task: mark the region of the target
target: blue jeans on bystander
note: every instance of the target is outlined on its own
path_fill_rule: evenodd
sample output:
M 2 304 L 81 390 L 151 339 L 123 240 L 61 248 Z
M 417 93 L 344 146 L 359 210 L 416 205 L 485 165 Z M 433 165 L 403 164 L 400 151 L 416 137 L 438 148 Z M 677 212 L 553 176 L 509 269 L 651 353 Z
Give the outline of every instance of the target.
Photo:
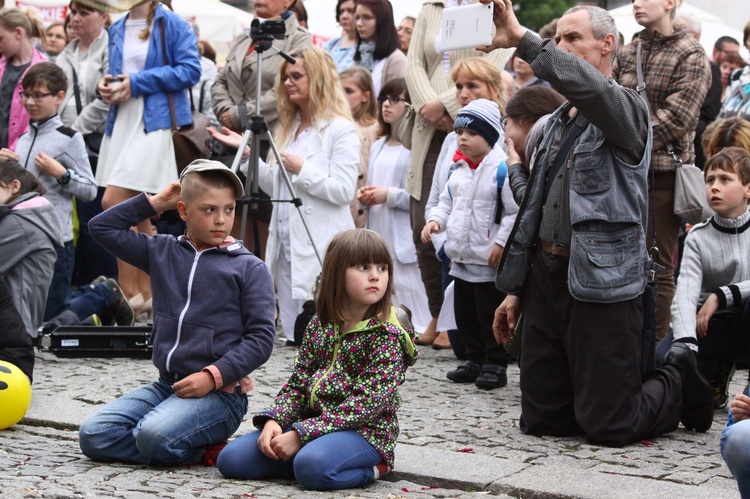
M 347 430 L 329 433 L 307 443 L 291 461 L 273 460 L 263 454 L 258 447 L 257 442 L 261 432 L 257 431 L 239 437 L 228 444 L 219 455 L 217 465 L 220 472 L 227 478 L 234 478 L 256 480 L 280 476 L 293 477 L 307 490 L 335 490 L 362 487 L 375 480 L 374 467 L 384 459 L 363 437 L 353 430 Z
M 750 498 L 750 454 L 747 453 L 750 448 L 750 420 L 744 420 L 733 424 L 730 416 L 729 424 L 723 431 L 720 443 L 721 454 L 729 469 L 735 478 L 742 498 Z
M 205 446 L 225 441 L 237 430 L 247 410 L 248 404 L 247 398 L 238 387 L 231 393 L 213 391 L 201 398 L 181 398 L 175 395 L 171 384 L 165 380 L 160 380 L 123 396 L 100 409 L 83 423 L 79 431 L 79 444 L 82 452 L 88 457 L 96 461 L 167 465 L 185 465 L 198 462 L 202 457 Z

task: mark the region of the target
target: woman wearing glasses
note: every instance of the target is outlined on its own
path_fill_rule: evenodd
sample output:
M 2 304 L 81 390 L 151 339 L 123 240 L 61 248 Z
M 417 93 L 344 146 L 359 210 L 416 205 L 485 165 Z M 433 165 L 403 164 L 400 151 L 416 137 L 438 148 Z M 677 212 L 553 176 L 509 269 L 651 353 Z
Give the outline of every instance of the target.
M 317 47 L 291 53 L 297 63 L 282 62 L 276 88 L 278 103 L 278 119 L 275 138 L 282 162 L 296 195 L 303 201 L 300 209 L 313 238 L 309 239 L 299 211 L 290 203 L 276 202 L 271 220 L 265 261 L 269 263 L 276 284 L 281 326 L 289 346 L 294 346 L 294 324 L 321 268 L 315 249 L 322 258 L 330 238 L 341 231 L 354 228 L 349 205 L 354 196 L 359 160 L 360 142 L 344 92 L 339 82 L 335 64 L 328 53 Z M 260 186 L 275 200 L 290 200 L 291 196 L 275 158 L 271 155 L 267 162 L 260 160 L 259 173 Z M 209 130 L 217 139 L 232 147 L 240 147 L 242 136 L 224 127 L 221 133 Z
M 388 0 L 358 0 L 354 18 L 357 31 L 357 46 L 354 57 L 355 64 L 362 66 L 371 71 L 376 95 L 379 95 L 381 88 L 390 81 L 396 78 L 404 78 L 406 70 L 406 56 L 399 48 L 398 36 L 394 21 L 392 6 Z
M 223 67 L 219 72 L 211 88 L 212 109 L 222 126 L 239 133 L 243 132 L 242 123 L 244 118 L 249 124 L 250 117 L 259 110 L 269 128 L 271 134 L 275 134 L 277 119 L 277 98 L 274 86 L 283 59 L 277 50 L 289 53 L 294 50 L 301 50 L 312 46 L 312 35 L 300 25 L 296 17 L 290 10 L 297 0 L 260 0 L 253 2 L 256 18 L 284 22 L 285 36 L 281 39 L 273 39 L 272 47 L 261 54 L 260 102 L 258 107 L 256 102 L 258 78 L 258 56 L 250 31 L 246 30 L 235 39 Z M 265 249 L 272 210 L 272 203 L 266 201 L 259 203 L 257 212 L 247 219 L 245 245 L 259 257 L 265 259 Z M 214 149 L 214 157 L 230 166 L 235 156 L 230 151 L 225 151 Z M 270 149 L 269 141 L 262 138 L 259 156 L 266 157 Z M 232 236 L 239 237 L 241 223 L 236 219 Z M 260 247 L 255 249 L 253 233 L 257 231 Z M 268 194 L 262 191 L 261 199 L 269 200 Z
M 357 197 L 361 204 L 368 209 L 367 227 L 379 233 L 387 241 L 393 262 L 394 295 L 396 303 L 408 307 L 412 314 L 412 322 L 416 331 L 424 331 L 431 319 L 425 291 L 421 283 L 416 257 L 416 251 L 413 241 L 403 234 L 410 234 L 409 197 L 405 190 L 406 177 L 409 166 L 409 152 L 394 134 L 393 130 L 411 106 L 404 78 L 398 78 L 387 83 L 383 86 L 378 99 L 380 106 L 378 140 L 373 144 L 370 151 L 367 184 L 359 190 Z

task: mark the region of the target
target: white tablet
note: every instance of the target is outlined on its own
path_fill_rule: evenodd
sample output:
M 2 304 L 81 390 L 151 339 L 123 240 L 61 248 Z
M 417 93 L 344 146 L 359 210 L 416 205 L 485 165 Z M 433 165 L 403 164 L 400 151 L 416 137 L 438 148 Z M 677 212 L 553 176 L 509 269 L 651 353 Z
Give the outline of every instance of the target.
M 447 8 L 443 10 L 442 25 L 441 49 L 445 51 L 472 48 L 482 45 L 490 45 L 493 37 L 493 3 L 485 4 L 478 3 L 470 5 Z

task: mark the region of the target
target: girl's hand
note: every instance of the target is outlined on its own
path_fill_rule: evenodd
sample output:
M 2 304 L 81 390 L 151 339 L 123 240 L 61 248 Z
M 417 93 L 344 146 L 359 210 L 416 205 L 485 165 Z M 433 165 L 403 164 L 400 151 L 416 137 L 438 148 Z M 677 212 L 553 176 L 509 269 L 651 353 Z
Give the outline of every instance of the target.
M 297 454 L 302 447 L 302 445 L 299 434 L 293 430 L 274 437 L 271 442 L 271 447 L 277 456 L 284 461 L 289 461 Z
M 211 127 L 206 127 L 207 130 L 211 136 L 223 144 L 234 149 L 238 149 L 242 143 L 243 136 L 232 130 L 226 127 L 222 127 L 220 132 Z M 245 154 L 249 154 L 250 148 L 246 145 Z
M 180 198 L 181 189 L 179 180 L 169 184 L 158 194 L 149 198 L 154 210 L 160 213 L 175 209 Z
M 439 232 L 439 227 L 438 223 L 434 221 L 429 221 L 424 227 L 421 234 L 421 240 L 425 244 L 431 240 L 431 234 Z
M 293 174 L 298 174 L 301 170 L 304 164 L 304 159 L 298 156 L 290 154 L 282 151 L 279 155 L 284 167 L 288 173 Z
M 14 161 L 19 162 L 17 161 L 21 158 L 18 154 L 11 150 L 6 148 L 2 148 L 1 150 L 0 148 L 0 159 L 5 159 Z
M 104 75 L 100 80 L 97 85 L 97 89 L 103 101 L 107 104 L 116 104 L 113 99 L 115 95 L 116 90 L 108 86 L 108 83 L 114 78 L 110 75 Z
M 132 98 L 132 93 L 130 79 L 128 74 L 121 74 L 117 77 L 122 80 L 122 82 L 119 87 L 116 88 L 113 98 L 117 104 L 123 103 L 128 101 Z
M 730 403 L 730 410 L 733 419 L 735 423 L 750 418 L 750 397 L 743 394 L 738 394 Z
M 67 171 L 67 169 L 54 159 L 43 152 L 39 152 L 35 159 L 34 163 L 41 173 L 54 177 L 56 179 L 60 179 Z
M 269 418 L 266 422 L 261 432 L 261 434 L 257 442 L 257 446 L 262 453 L 271 459 L 275 460 L 279 460 L 279 458 L 272 448 L 272 442 L 274 438 L 282 434 L 283 430 L 277 422 Z
M 503 251 L 503 247 L 496 243 L 494 243 L 489 255 L 488 261 L 488 265 L 492 267 L 496 267 L 499 263 L 502 256 Z
M 208 372 L 202 372 L 204 371 L 192 374 L 173 384 L 173 388 L 176 395 L 181 398 L 200 398 L 208 394 L 216 388 L 213 376 Z
M 386 203 L 388 188 L 383 186 L 364 186 L 359 191 L 357 198 L 364 206 L 369 206 Z
M 711 293 L 699 311 L 696 318 L 696 324 L 698 335 L 702 338 L 706 336 L 709 322 L 710 319 L 719 307 L 719 301 L 718 297 L 715 293 Z

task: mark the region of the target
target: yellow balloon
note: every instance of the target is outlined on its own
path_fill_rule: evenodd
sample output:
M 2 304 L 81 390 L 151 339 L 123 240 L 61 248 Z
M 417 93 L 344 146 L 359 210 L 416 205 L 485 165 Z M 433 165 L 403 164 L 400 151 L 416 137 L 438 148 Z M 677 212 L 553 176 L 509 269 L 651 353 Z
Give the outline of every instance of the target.
M 31 399 L 31 387 L 27 376 L 17 367 L 13 364 L 4 361 L 0 361 L 0 429 L 5 429 L 19 422 L 24 416 L 29 407 Z

